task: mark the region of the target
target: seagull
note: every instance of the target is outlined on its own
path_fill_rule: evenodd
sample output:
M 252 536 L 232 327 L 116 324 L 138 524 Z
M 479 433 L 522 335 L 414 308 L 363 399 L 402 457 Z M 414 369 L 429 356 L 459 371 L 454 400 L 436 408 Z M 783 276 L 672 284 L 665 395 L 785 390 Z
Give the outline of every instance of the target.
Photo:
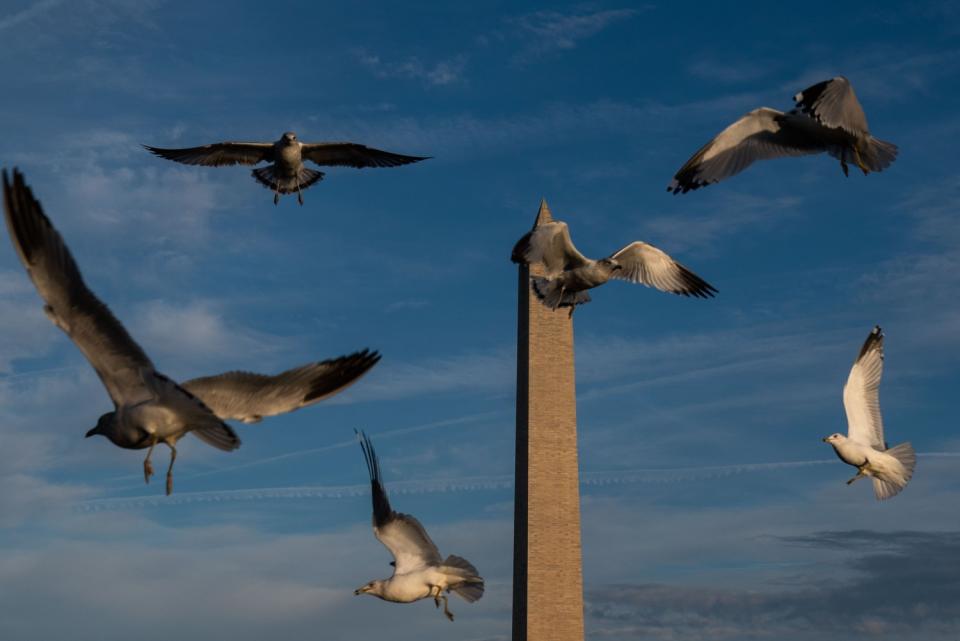
M 570 307 L 571 317 L 575 306 L 591 301 L 587 290 L 604 284 L 611 279 L 627 280 L 671 293 L 702 298 L 713 297 L 718 290 L 656 247 L 640 241 L 633 242 L 606 258 L 595 260 L 583 256 L 572 243 L 567 224 L 561 221 L 552 221 L 538 225 L 519 240 L 512 251 L 511 261 L 522 264 L 541 263 L 545 269 L 545 277 L 533 277 L 532 283 L 533 290 L 539 299 L 549 308 Z
M 207 444 L 230 452 L 240 446 L 240 438 L 223 420 L 255 422 L 266 416 L 289 412 L 323 399 L 351 385 L 380 359 L 379 353 L 366 350 L 336 359 L 310 364 L 271 377 L 245 372 L 232 372 L 178 383 L 157 371 L 148 357 L 109 310 L 85 284 L 78 267 L 58 231 L 53 226 L 17 169 L 10 180 L 5 169 L 2 174 L 5 221 L 15 249 L 43 301 L 45 315 L 68 335 L 92 365 L 114 403 L 114 411 L 103 414 L 86 436 L 103 435 L 120 448 L 148 450 L 143 466 L 146 483 L 154 473 L 151 458 L 155 445 L 162 443 L 169 447 L 171 455 L 166 480 L 166 494 L 172 493 L 172 471 L 177 454 L 176 441 L 191 432 Z
M 843 398 L 848 424 L 848 436 L 836 433 L 826 437 L 822 441 L 829 443 L 842 461 L 857 468 L 859 472 L 847 484 L 864 477 L 872 477 L 874 492 L 877 500 L 884 500 L 896 495 L 903 489 L 912 477 L 916 461 L 916 455 L 910 443 L 903 443 L 888 449 L 885 441 L 878 392 L 883 366 L 883 334 L 880 326 L 875 326 L 867 338 L 852 368 L 844 389 Z
M 379 463 L 371 442 L 365 433 L 359 431 L 358 436 L 367 466 L 372 487 L 373 527 L 375 536 L 393 555 L 394 574 L 389 578 L 374 580 L 354 591 L 354 595 L 369 594 L 384 600 L 399 603 L 409 603 L 430 597 L 434 599 L 437 609 L 442 602 L 445 616 L 452 622 L 455 616 L 449 611 L 446 593 L 453 591 L 469 603 L 479 600 L 484 593 L 484 580 L 470 562 L 453 554 L 443 560 L 437 548 L 419 521 L 412 516 L 393 511 L 383 487 Z
M 325 173 L 304 167 L 304 160 L 309 160 L 320 166 L 381 167 L 392 167 L 420 161 L 429 158 L 397 154 L 368 147 L 362 144 L 343 142 L 301 143 L 294 132 L 285 132 L 277 142 L 224 142 L 189 148 L 167 149 L 143 145 L 145 149 L 158 156 L 188 165 L 218 166 L 237 165 L 255 165 L 264 161 L 272 164 L 252 170 L 252 175 L 261 184 L 274 191 L 274 205 L 278 204 L 281 194 L 297 193 L 299 205 L 303 204 L 302 191 L 323 179 Z
M 667 190 L 675 194 L 688 192 L 738 174 L 755 161 L 788 156 L 799 156 L 826 152 L 838 160 L 845 176 L 849 175 L 848 163 L 854 163 L 866 176 L 870 171 L 881 172 L 895 160 L 898 150 L 897 145 L 874 138 L 870 133 L 865 115 L 850 83 L 845 77 L 839 76 L 816 84 L 794 95 L 795 108 L 786 113 L 765 107 L 751 111 L 725 129 L 693 155 L 675 175 Z

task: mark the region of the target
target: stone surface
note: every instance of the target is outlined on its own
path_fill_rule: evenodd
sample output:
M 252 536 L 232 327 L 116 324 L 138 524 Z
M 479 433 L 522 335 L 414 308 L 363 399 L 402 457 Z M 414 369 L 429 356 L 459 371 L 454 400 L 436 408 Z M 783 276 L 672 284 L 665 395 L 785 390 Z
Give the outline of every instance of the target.
M 576 416 L 573 328 L 568 309 L 551 310 L 540 303 L 530 289 L 530 275 L 541 275 L 541 266 L 519 267 L 517 379 L 516 458 L 513 609 L 513 641 L 579 641 L 583 639 L 583 599 Z M 553 220 L 544 200 L 534 226 Z

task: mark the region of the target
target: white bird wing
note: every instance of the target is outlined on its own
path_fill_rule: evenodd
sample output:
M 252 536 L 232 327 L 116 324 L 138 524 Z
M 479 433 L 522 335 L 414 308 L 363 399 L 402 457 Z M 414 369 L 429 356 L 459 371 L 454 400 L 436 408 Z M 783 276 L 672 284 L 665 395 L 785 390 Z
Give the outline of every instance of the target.
M 369 438 L 362 431 L 359 436 L 370 478 L 372 490 L 373 514 L 373 528 L 376 538 L 390 551 L 394 558 L 395 574 L 404 574 L 424 567 L 441 565 L 442 561 L 439 551 L 420 522 L 411 515 L 393 512 L 382 484 L 379 462 Z
M 189 165 L 216 166 L 247 165 L 253 165 L 266 160 L 273 160 L 274 144 L 257 142 L 221 142 L 196 147 L 175 149 L 161 148 L 143 145 L 145 149 L 158 156 L 174 161 Z
M 3 171 L 3 199 L 6 224 L 13 244 L 40 296 L 46 302 L 45 311 L 50 319 L 69 336 L 94 368 L 116 405 L 139 402 L 153 396 L 143 378 L 155 371 L 152 362 L 105 305 L 86 286 L 77 265 L 59 233 L 44 213 L 19 171 L 14 170 L 12 184 L 8 181 L 7 172 Z
M 845 77 L 840 76 L 818 83 L 796 94 L 794 98 L 798 110 L 812 117 L 826 127 L 842 129 L 854 135 L 863 135 L 869 133 L 867 119 L 850 83 Z
M 301 148 L 301 157 L 322 166 L 347 166 L 356 168 L 375 167 L 390 167 L 408 164 L 424 160 L 430 158 L 398 154 L 368 147 L 361 144 L 346 142 L 326 142 L 322 143 L 302 143 Z
M 848 422 L 848 437 L 853 440 L 865 444 L 882 451 L 886 449 L 882 420 L 879 403 L 879 388 L 883 367 L 883 342 L 884 336 L 880 327 L 876 325 L 867 338 L 851 370 L 844 388 L 843 400 Z
M 675 194 L 688 192 L 738 174 L 755 161 L 790 156 L 797 156 L 818 153 L 824 150 L 822 143 L 800 130 L 784 125 L 792 115 L 768 108 L 760 108 L 746 114 L 728 127 L 696 152 L 675 175 L 667 190 Z
M 358 380 L 381 359 L 377 351 L 364 350 L 346 356 L 305 365 L 272 376 L 240 371 L 232 371 L 218 375 L 194 379 L 184 382 L 182 386 L 198 397 L 220 418 L 255 422 L 264 417 L 290 412 L 318 402 L 345 389 Z
M 521 238 L 514 247 L 512 254 L 512 260 L 517 263 L 524 262 L 528 264 L 537 263 L 542 263 L 549 277 L 565 271 L 585 266 L 589 263 L 588 259 L 580 253 L 572 243 L 567 224 L 560 221 L 553 221 L 538 226 Z
M 713 297 L 718 290 L 661 250 L 644 242 L 635 241 L 611 256 L 623 268 L 613 272 L 612 277 L 646 285 L 667 292 L 704 298 Z

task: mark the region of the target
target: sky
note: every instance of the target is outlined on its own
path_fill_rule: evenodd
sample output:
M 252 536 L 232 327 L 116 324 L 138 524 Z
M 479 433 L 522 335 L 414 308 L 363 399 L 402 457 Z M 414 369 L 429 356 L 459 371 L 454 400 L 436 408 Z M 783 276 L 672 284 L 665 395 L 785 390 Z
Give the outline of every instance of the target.
M 381 350 L 383 361 L 347 393 L 295 413 L 237 427 L 243 446 L 225 454 L 188 435 L 179 446 L 173 497 L 141 479 L 142 454 L 82 436 L 111 405 L 94 372 L 67 338 L 42 315 L 41 303 L 9 243 L 0 244 L 0 638 L 17 640 L 350 639 L 358 638 L 504 640 L 510 636 L 516 299 L 512 245 L 531 225 L 542 197 L 587 256 L 602 257 L 636 239 L 656 244 L 718 288 L 715 300 L 687 299 L 620 282 L 603 287 L 575 315 L 586 634 L 590 640 L 948 640 L 960 635 L 960 449 L 953 395 L 960 384 L 960 180 L 954 167 L 960 124 L 960 11 L 956 3 L 587 3 L 179 2 L 116 0 L 0 0 L 0 166 L 20 168 L 72 251 L 86 279 L 166 375 L 180 380 L 239 368 L 268 373 L 366 348 Z M 844 177 L 834 158 L 815 156 L 760 163 L 720 184 L 675 197 L 665 187 L 689 156 L 730 122 L 757 106 L 789 109 L 794 92 L 840 73 L 852 80 L 875 136 L 899 145 L 900 158 L 884 173 Z M 394 508 L 418 516 L 443 552 L 471 559 L 486 579 L 486 595 L 473 605 L 451 597 L 452 625 L 427 601 L 404 606 L 352 595 L 356 587 L 390 574 L 389 556 L 370 531 L 369 483 L 353 429 L 365 429 L 375 443 Z M 191 146 L 224 140 L 274 140 L 290 129 L 303 141 L 348 140 L 431 160 L 395 169 L 331 168 L 324 181 L 276 206 L 245 168 L 191 168 L 156 158 L 140 148 Z M 889 443 L 911 441 L 920 454 L 915 477 L 901 495 L 881 504 L 820 438 L 846 428 L 840 393 L 853 359 L 875 323 L 888 336 L 881 400 Z

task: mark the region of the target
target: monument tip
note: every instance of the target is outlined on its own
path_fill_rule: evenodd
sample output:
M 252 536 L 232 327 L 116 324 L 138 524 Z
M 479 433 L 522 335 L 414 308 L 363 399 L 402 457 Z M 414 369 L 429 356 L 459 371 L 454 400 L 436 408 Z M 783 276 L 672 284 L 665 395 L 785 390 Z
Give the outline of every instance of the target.
M 545 198 L 542 198 L 541 201 L 536 219 L 533 227 L 535 228 L 542 224 L 553 222 L 553 219 Z

